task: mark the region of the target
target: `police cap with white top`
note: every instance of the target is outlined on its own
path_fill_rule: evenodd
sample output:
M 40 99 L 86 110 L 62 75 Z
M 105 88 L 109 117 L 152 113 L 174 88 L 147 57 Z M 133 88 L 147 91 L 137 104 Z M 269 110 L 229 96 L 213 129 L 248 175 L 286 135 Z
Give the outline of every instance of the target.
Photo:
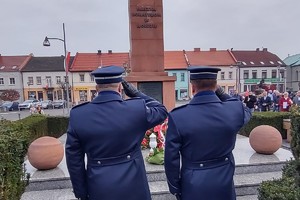
M 209 67 L 203 66 L 192 66 L 187 68 L 190 73 L 190 80 L 205 79 L 217 79 L 217 77 L 218 71 L 222 71 L 221 70 L 220 68 Z
M 99 84 L 120 83 L 123 79 L 123 75 L 122 75 L 125 71 L 126 70 L 122 67 L 116 66 L 103 66 L 105 67 L 101 67 L 95 70 L 91 73 L 94 77 L 96 83 Z

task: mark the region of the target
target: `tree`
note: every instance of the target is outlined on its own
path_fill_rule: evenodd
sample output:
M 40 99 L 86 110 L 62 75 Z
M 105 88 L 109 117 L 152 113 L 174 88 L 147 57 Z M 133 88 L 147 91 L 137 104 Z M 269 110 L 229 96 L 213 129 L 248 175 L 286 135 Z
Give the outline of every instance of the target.
M 0 95 L 0 99 L 4 101 L 15 101 L 19 99 L 20 97 L 20 95 L 18 91 L 11 89 L 7 90 L 4 90 Z

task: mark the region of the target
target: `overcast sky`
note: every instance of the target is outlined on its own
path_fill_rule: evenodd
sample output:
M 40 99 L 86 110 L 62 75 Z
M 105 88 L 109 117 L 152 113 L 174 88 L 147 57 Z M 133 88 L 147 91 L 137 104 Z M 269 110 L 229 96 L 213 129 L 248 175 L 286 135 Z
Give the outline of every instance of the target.
M 257 48 L 266 48 L 283 59 L 290 55 L 300 53 L 300 19 L 299 14 L 300 0 L 164 0 L 164 40 L 165 50 L 192 50 L 196 47 L 206 50 L 213 47 L 218 49 L 253 50 Z M 73 56 L 78 52 L 97 52 L 98 48 L 104 52 L 111 50 L 115 52 L 128 52 L 130 48 L 129 41 L 129 35 L 128 0 L 7 0 L 0 0 L 0 55 L 27 55 L 32 53 L 36 56 L 55 56 L 63 54 L 63 42 L 51 40 L 51 47 L 43 47 L 42 43 L 45 36 L 63 38 L 62 24 L 64 21 L 66 28 L 66 35 L 67 49 Z

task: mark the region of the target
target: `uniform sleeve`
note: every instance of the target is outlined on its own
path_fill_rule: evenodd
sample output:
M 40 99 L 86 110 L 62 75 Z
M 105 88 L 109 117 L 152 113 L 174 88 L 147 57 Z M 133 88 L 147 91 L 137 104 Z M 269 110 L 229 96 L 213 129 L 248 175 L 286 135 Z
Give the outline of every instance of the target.
M 70 122 L 69 125 L 67 132 L 67 137 L 65 150 L 66 154 L 66 158 L 67 166 L 72 184 L 74 193 L 76 198 L 86 198 L 87 196 L 87 191 L 86 174 L 84 158 L 84 153 L 81 146 L 77 135 L 71 126 Z
M 248 107 L 243 105 L 244 113 L 244 125 L 248 123 L 250 120 L 252 116 L 252 112 L 251 111 Z
M 180 156 L 181 142 L 181 138 L 176 126 L 171 115 L 169 115 L 168 124 L 168 128 L 166 136 L 165 151 L 165 171 L 167 178 L 169 189 L 169 191 L 173 194 L 181 194 L 180 181 Z
M 164 105 L 159 102 L 156 100 L 140 92 L 139 95 L 139 97 L 145 100 L 146 106 L 147 124 L 148 125 L 147 129 L 149 129 L 161 123 L 166 119 L 168 114 L 167 110 Z

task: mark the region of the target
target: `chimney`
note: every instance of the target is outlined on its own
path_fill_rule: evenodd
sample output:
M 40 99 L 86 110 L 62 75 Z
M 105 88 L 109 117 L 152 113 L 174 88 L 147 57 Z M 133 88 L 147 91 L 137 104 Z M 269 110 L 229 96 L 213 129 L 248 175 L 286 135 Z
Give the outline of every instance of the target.
M 99 51 L 98 49 L 98 53 L 96 54 L 101 55 L 102 54 L 100 49 Z
M 267 52 L 268 49 L 267 48 L 263 48 L 263 52 Z
M 112 54 L 112 50 L 108 50 L 108 54 Z
M 200 52 L 202 50 L 199 48 L 194 48 L 194 52 Z
M 216 51 L 218 49 L 214 48 L 210 48 L 210 51 Z
M 256 48 L 256 52 L 259 52 L 259 48 Z

